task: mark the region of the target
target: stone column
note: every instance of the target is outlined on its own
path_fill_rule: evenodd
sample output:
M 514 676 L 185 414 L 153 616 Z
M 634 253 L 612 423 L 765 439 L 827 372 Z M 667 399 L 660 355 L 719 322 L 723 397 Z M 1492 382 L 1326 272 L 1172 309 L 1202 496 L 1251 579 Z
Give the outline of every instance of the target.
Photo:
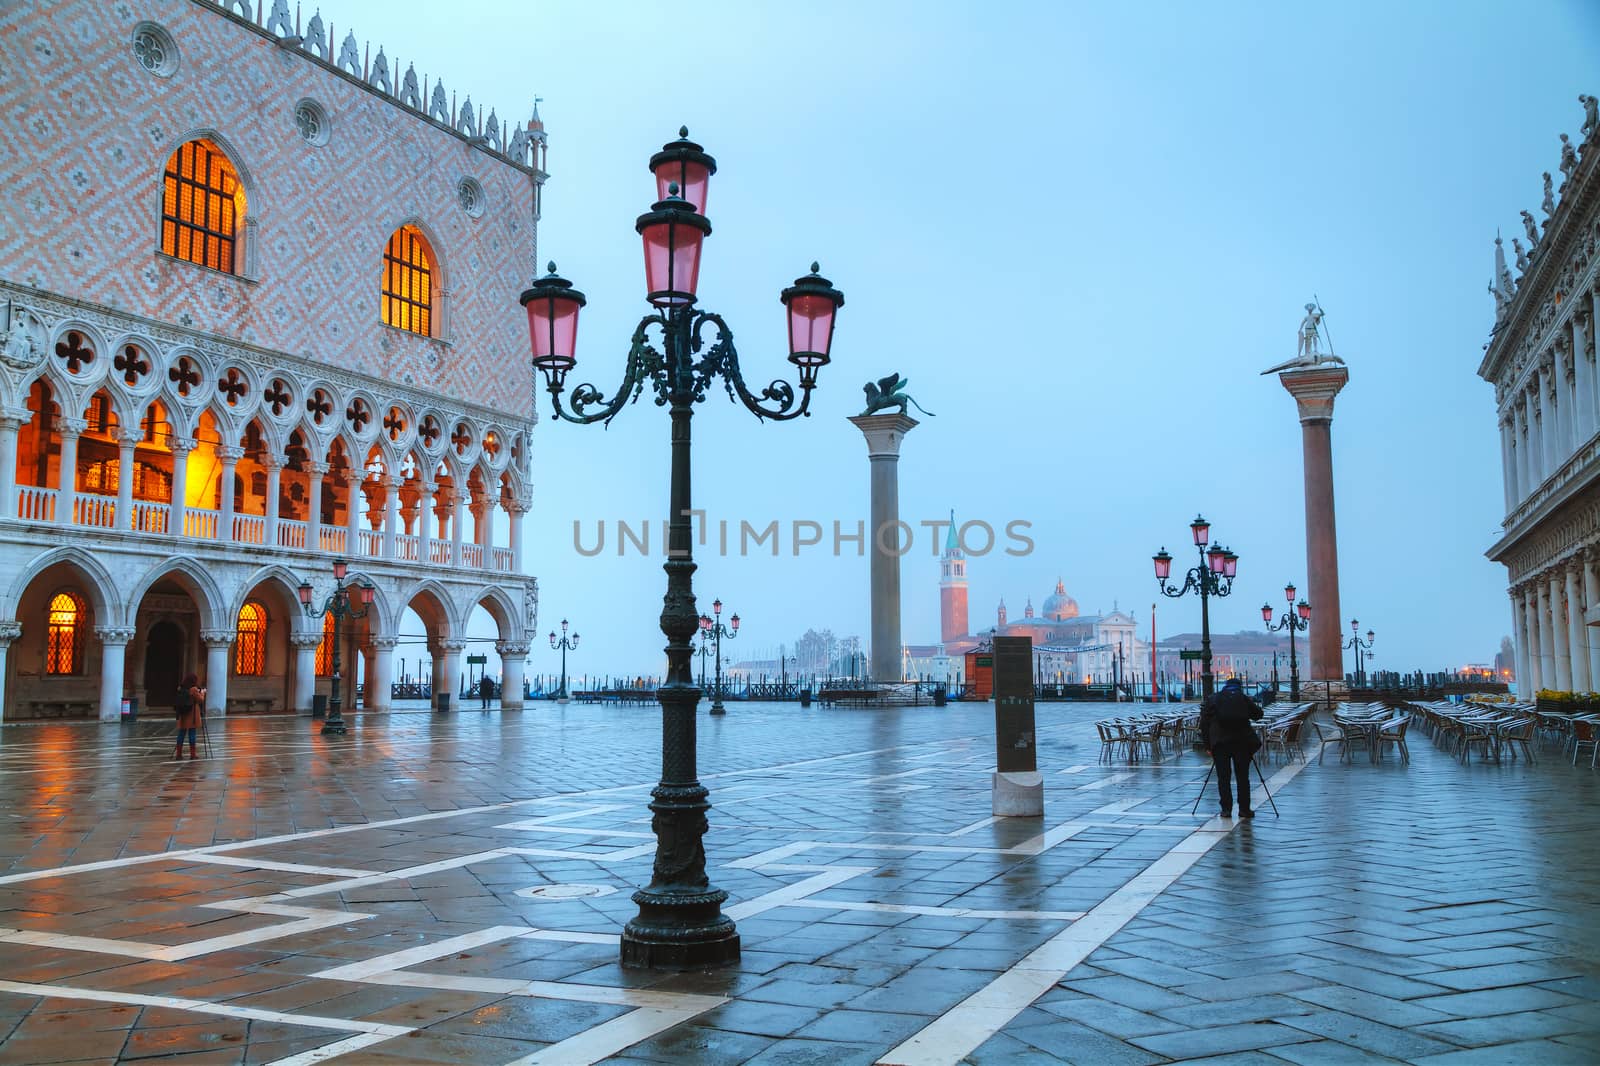
M 76 521 L 75 513 L 77 458 L 79 437 L 87 428 L 87 421 L 81 418 L 63 417 L 57 420 L 57 429 L 61 440 L 58 473 L 59 486 L 55 522 L 62 525 L 74 525 Z
M 1515 662 L 1514 666 L 1519 698 L 1528 699 L 1530 692 L 1536 691 L 1530 688 L 1532 678 L 1529 666 L 1529 636 L 1527 624 L 1526 600 L 1525 589 L 1515 588 L 1510 591 L 1512 607 Z
M 451 561 L 453 566 L 458 568 L 463 565 L 462 539 L 466 502 L 466 494 L 460 486 L 452 486 Z
M 419 484 L 418 518 L 417 520 L 419 564 L 426 565 L 431 563 L 433 533 L 435 518 L 433 511 L 434 507 L 434 494 L 438 489 L 437 483 L 424 479 Z
M 1596 572 L 1597 559 L 1595 550 L 1592 546 L 1584 552 L 1581 568 L 1585 604 L 1590 612 L 1600 604 L 1600 578 Z M 1600 625 L 1585 624 L 1584 629 L 1591 687 L 1600 685 Z
M 126 646 L 133 639 L 134 630 L 130 628 L 104 626 L 95 628 L 95 632 L 101 642 L 101 671 L 99 697 L 99 720 L 105 722 L 120 721 L 121 703 L 123 696 Z
M 382 556 L 387 559 L 395 559 L 397 550 L 397 536 L 400 519 L 401 488 L 405 480 L 397 476 L 386 476 L 380 481 L 385 491 L 384 522 L 382 544 Z
M 1574 401 L 1572 407 L 1575 428 L 1576 444 L 1581 446 L 1589 441 L 1596 432 L 1595 405 L 1594 368 L 1587 354 L 1587 325 L 1580 306 L 1571 321 L 1571 362 L 1574 372 Z
M 16 517 L 17 511 L 16 469 L 17 461 L 17 439 L 20 428 L 31 420 L 31 413 L 25 408 L 0 411 L 0 517 Z
M 1557 690 L 1567 692 L 1572 691 L 1572 679 L 1566 605 L 1564 601 L 1562 576 L 1559 568 L 1554 568 L 1548 576 L 1549 592 L 1549 606 L 1552 622 L 1553 652 L 1555 666 L 1554 674 Z
M 298 715 L 311 715 L 313 708 L 316 680 L 316 654 L 322 639 L 322 633 L 294 633 L 288 639 L 294 655 L 294 672 L 292 696 L 292 711 Z
M 1508 515 L 1517 503 L 1516 493 L 1515 458 L 1512 442 L 1513 423 L 1510 417 L 1501 417 L 1500 422 L 1502 453 L 1503 483 L 1505 502 L 1505 511 Z
M 6 720 L 5 711 L 9 686 L 9 674 L 7 662 L 9 646 L 21 636 L 22 629 L 20 623 L 13 621 L 0 621 L 0 723 Z
M 118 435 L 119 458 L 118 463 L 118 493 L 113 528 L 126 531 L 133 528 L 133 491 L 136 445 L 143 438 L 138 433 L 124 428 Z
M 433 656 L 434 670 L 433 691 L 436 697 L 441 691 L 450 694 L 452 707 L 458 709 L 462 653 L 466 647 L 466 641 L 458 639 L 442 639 L 430 647 Z
M 230 670 L 229 653 L 236 634 L 230 630 L 202 630 L 201 636 L 206 648 L 206 676 L 202 684 L 207 689 L 206 708 L 207 713 L 226 715 L 228 681 Z
M 525 662 L 532 645 L 527 642 L 500 641 L 494 646 L 501 659 L 502 694 L 501 699 L 502 710 L 522 710 L 524 706 L 523 694 Z
M 221 463 L 219 512 L 216 539 L 225 543 L 235 542 L 234 516 L 236 501 L 234 483 L 237 463 L 245 453 L 241 447 L 229 445 L 217 446 L 216 453 Z
M 1579 569 L 1581 562 L 1573 560 L 1563 567 L 1564 589 L 1567 608 L 1566 618 L 1571 676 L 1572 692 L 1587 692 L 1592 690 L 1588 660 L 1588 642 L 1580 598 Z
M 1315 681 L 1342 681 L 1343 632 L 1341 618 L 1331 445 L 1331 422 L 1336 396 L 1350 379 L 1346 366 L 1325 364 L 1280 373 L 1280 382 L 1296 400 L 1302 430 L 1308 593 L 1313 609 L 1308 640 L 1309 660 L 1308 679 Z
M 281 495 L 281 475 L 284 463 L 283 456 L 268 453 L 264 458 L 267 474 L 266 500 L 264 530 L 264 545 L 270 548 L 279 548 L 280 499 Z
M 1534 460 L 1532 426 L 1526 393 L 1522 392 L 1516 397 L 1515 406 L 1518 431 L 1516 451 L 1519 465 L 1517 471 L 1519 490 L 1517 504 L 1527 498 L 1537 485 Z
M 321 510 L 323 490 L 323 480 L 330 468 L 326 462 L 312 462 L 307 464 L 309 502 L 307 516 L 306 550 L 321 552 L 322 548 L 321 537 L 322 530 L 321 519 Z
M 523 521 L 530 508 L 526 502 L 514 501 L 509 508 L 509 544 L 512 554 L 512 573 L 523 573 Z
M 498 509 L 498 500 L 494 495 L 486 494 L 483 500 L 479 520 L 481 534 L 479 540 L 483 548 L 483 565 L 486 569 L 491 567 L 490 557 L 494 546 L 494 525 Z
M 362 549 L 360 538 L 361 515 L 366 506 L 366 499 L 363 490 L 363 470 L 359 468 L 352 468 L 346 471 L 347 495 L 347 543 L 344 555 L 348 559 L 362 558 L 365 554 Z
M 172 436 L 167 439 L 173 456 L 173 472 L 171 498 L 171 510 L 169 532 L 175 536 L 186 536 L 187 496 L 187 473 L 189 455 L 199 442 L 194 438 Z
M 1554 475 L 1559 463 L 1557 442 L 1559 437 L 1557 414 L 1554 407 L 1554 393 L 1553 357 L 1547 353 L 1540 364 L 1536 381 L 1538 389 L 1539 430 L 1542 448 L 1542 481 Z
M 902 681 L 900 558 L 910 547 L 910 530 L 901 526 L 898 503 L 898 457 L 903 438 L 920 422 L 904 414 L 859 415 L 849 419 L 864 435 L 868 448 L 870 472 L 870 519 L 868 533 L 870 559 L 871 625 L 870 671 L 873 682 Z
M 1550 392 L 1550 409 L 1554 431 L 1555 460 L 1554 468 L 1558 468 L 1571 452 L 1570 433 L 1571 412 L 1565 396 L 1568 378 L 1564 353 L 1558 339 L 1551 349 L 1549 388 Z
M 1538 620 L 1538 644 L 1540 660 L 1540 675 L 1542 687 L 1559 690 L 1560 684 L 1557 673 L 1552 608 L 1550 600 L 1550 588 L 1554 583 L 1542 576 L 1535 579 L 1535 591 L 1537 599 L 1536 616 Z
M 373 637 L 371 641 L 372 652 L 369 660 L 370 668 L 363 707 L 373 710 L 386 711 L 391 707 L 394 670 L 394 652 L 397 642 L 394 637 Z
M 1543 649 L 1540 640 L 1539 609 L 1536 580 L 1524 586 L 1523 595 L 1524 628 L 1528 638 L 1528 697 L 1545 687 L 1544 681 L 1545 674 L 1542 656 Z

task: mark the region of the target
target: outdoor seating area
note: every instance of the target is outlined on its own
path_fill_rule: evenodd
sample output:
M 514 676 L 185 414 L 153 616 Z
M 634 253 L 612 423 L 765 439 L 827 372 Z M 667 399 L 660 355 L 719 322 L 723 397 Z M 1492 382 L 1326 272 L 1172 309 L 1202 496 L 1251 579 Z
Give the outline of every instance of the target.
M 1102 720 L 1094 722 L 1101 744 L 1099 759 L 1101 763 L 1159 761 L 1169 755 L 1204 746 L 1200 735 L 1198 710 L 1191 709 L 1180 712 L 1158 712 L 1135 716 Z M 1254 725 L 1263 740 L 1263 750 L 1271 758 L 1281 757 L 1286 762 L 1297 757 L 1305 761 L 1304 738 L 1309 733 L 1322 734 L 1312 719 L 1315 709 L 1313 702 L 1272 707 L 1269 716 Z
M 1334 709 L 1332 719 L 1337 735 L 1325 739 L 1318 759 L 1321 763 L 1329 746 L 1337 745 L 1342 762 L 1352 760 L 1356 751 L 1365 751 L 1373 764 L 1381 762 L 1383 754 L 1391 747 L 1395 750 L 1402 764 L 1409 764 L 1410 758 L 1406 737 L 1413 715 L 1408 711 L 1395 709 L 1385 703 L 1342 704 Z
M 1480 761 L 1524 758 L 1531 763 L 1537 762 L 1536 749 L 1542 738 L 1552 742 L 1559 737 L 1564 749 L 1576 732 L 1574 724 L 1580 716 L 1539 713 L 1534 704 L 1499 700 L 1469 699 L 1461 703 L 1435 702 L 1409 705 L 1420 719 L 1423 728 L 1439 747 L 1453 754 L 1463 763 L 1470 763 L 1475 750 Z M 1589 716 L 1583 725 L 1590 731 L 1600 716 Z

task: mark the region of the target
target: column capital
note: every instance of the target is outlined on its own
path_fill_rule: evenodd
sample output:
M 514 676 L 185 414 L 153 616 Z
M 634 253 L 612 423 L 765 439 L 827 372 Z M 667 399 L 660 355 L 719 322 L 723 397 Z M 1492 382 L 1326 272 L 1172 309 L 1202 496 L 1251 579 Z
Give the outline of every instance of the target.
M 94 631 L 104 645 L 125 645 L 132 641 L 135 635 L 135 630 L 130 627 L 106 626 L 97 626 Z
M 497 653 L 502 656 L 525 657 L 530 653 L 532 646 L 531 642 L 525 641 L 497 641 L 494 646 Z
M 396 492 L 404 486 L 407 480 L 405 477 L 398 475 L 387 475 L 383 477 L 382 482 L 386 488 L 392 492 Z
M 430 650 L 439 653 L 458 653 L 465 650 L 468 645 L 466 640 L 454 638 L 446 638 L 430 643 Z
M 391 651 L 397 646 L 398 642 L 397 638 L 393 637 L 370 637 L 370 644 L 375 650 L 382 651 Z
M 1281 372 L 1278 376 L 1281 384 L 1297 402 L 1299 418 L 1302 423 L 1331 423 L 1336 396 L 1349 381 L 1349 370 L 1342 365 L 1325 366 Z
M 310 462 L 303 464 L 306 471 L 310 476 L 320 478 L 326 475 L 330 470 L 330 465 L 325 462 Z
M 124 426 L 119 429 L 116 437 L 119 448 L 133 448 L 143 441 L 143 435 L 139 428 Z
M 198 440 L 192 437 L 178 436 L 168 436 L 168 447 L 175 453 L 193 451 L 198 445 Z
M 233 643 L 236 635 L 235 631 L 230 629 L 202 629 L 201 634 L 202 641 L 208 648 L 227 647 Z
M 424 497 L 432 497 L 437 491 L 439 487 L 437 482 L 428 480 L 419 481 L 419 493 Z
M 513 499 L 507 506 L 508 513 L 515 517 L 523 517 L 531 511 L 531 501 L 517 499 Z
M 218 445 L 215 450 L 218 457 L 223 463 L 235 463 L 245 455 L 245 450 L 241 447 L 234 445 Z
M 86 419 L 74 417 L 61 417 L 56 420 L 57 431 L 64 436 L 79 436 L 88 429 L 88 423 Z
M 287 464 L 287 460 L 283 455 L 270 451 L 265 451 L 260 461 L 262 465 L 270 471 L 276 470 L 281 471 Z
M 323 634 L 319 632 L 313 633 L 300 632 L 291 634 L 288 639 L 290 645 L 297 648 L 313 648 L 319 646 L 323 639 Z
M 863 433 L 867 444 L 870 459 L 880 459 L 897 460 L 904 436 L 921 422 L 903 413 L 891 414 L 865 415 L 852 416 L 847 419 Z

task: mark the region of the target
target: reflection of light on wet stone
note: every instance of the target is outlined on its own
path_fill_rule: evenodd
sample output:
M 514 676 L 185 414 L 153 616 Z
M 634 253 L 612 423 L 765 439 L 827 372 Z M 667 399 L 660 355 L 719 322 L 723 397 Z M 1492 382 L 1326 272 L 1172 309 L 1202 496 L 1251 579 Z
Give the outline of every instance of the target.
M 572 899 L 610 895 L 618 891 L 615 887 L 603 885 L 581 884 L 558 884 L 532 887 L 516 891 L 516 895 L 536 900 L 549 901 L 559 901 Z

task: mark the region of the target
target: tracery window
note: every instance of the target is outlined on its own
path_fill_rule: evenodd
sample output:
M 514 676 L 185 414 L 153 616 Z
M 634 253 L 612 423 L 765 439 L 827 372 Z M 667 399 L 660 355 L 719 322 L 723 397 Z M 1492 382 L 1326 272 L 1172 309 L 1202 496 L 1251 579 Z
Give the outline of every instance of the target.
M 407 225 L 395 231 L 385 248 L 380 289 L 382 320 L 385 324 L 426 336 L 432 336 L 434 285 L 434 256 L 427 240 L 416 227 Z
M 167 162 L 163 191 L 161 249 L 164 254 L 229 273 L 235 273 L 238 230 L 246 213 L 245 191 L 233 166 L 216 145 L 207 140 L 194 140 L 181 145 Z
M 240 611 L 235 646 L 235 674 L 243 676 L 258 676 L 264 673 L 267 620 L 265 608 L 259 602 L 251 601 L 246 603 Z
M 53 596 L 48 607 L 46 673 L 53 675 L 82 674 L 86 631 L 84 602 L 76 593 L 64 591 Z
M 332 676 L 332 658 L 334 623 L 332 613 L 324 614 L 323 623 L 323 635 L 316 652 L 315 671 L 316 676 Z

